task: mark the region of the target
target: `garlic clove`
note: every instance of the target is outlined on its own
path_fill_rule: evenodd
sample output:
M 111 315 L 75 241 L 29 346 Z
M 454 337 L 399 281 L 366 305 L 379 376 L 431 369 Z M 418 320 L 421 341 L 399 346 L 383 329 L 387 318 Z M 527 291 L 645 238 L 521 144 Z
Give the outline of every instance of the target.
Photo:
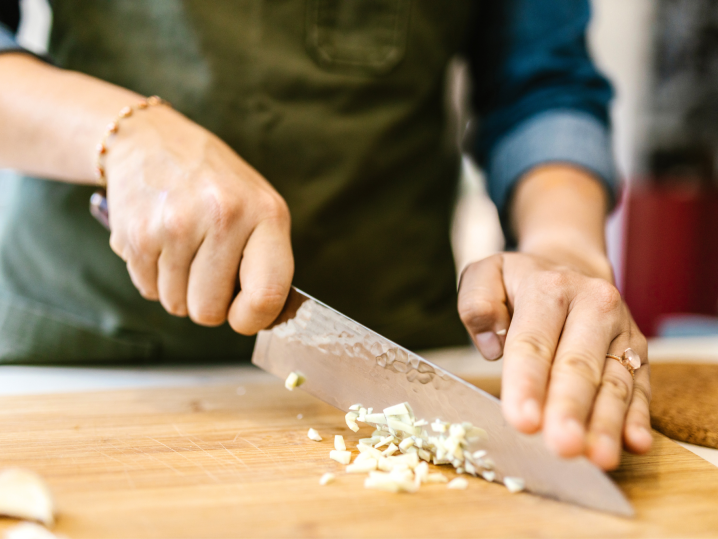
M 44 480 L 34 472 L 18 468 L 9 468 L 0 472 L 0 515 L 16 518 L 35 521 L 51 526 L 54 522 L 54 506 L 51 494 Z

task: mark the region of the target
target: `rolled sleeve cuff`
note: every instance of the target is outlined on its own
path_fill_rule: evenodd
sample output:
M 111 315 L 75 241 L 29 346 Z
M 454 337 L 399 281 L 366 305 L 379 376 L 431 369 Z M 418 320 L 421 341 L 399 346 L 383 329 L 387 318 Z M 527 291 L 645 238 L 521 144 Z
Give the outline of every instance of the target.
M 0 24 L 0 53 L 4 52 L 15 51 L 23 51 L 24 49 L 20 46 L 18 44 L 14 37 L 14 35 L 8 27 L 1 23 Z
M 617 197 L 618 182 L 614 163 L 609 129 L 595 117 L 585 112 L 574 110 L 552 110 L 535 115 L 520 124 L 500 140 L 489 156 L 487 170 L 489 194 L 503 217 L 506 213 L 506 205 L 514 187 L 521 177 L 531 169 L 539 165 L 559 162 L 571 164 L 585 169 L 594 175 L 605 185 L 612 207 Z

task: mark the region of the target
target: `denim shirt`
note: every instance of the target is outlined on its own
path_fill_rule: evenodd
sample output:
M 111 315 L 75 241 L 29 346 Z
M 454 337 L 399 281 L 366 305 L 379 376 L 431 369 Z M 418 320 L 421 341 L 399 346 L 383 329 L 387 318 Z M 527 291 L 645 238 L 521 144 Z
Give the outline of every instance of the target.
M 587 50 L 586 31 L 590 18 L 589 0 L 502 0 L 482 2 L 476 25 L 466 51 L 470 63 L 474 89 L 472 102 L 478 125 L 471 151 L 487 174 L 489 193 L 503 218 L 512 189 L 522 175 L 532 168 L 545 163 L 564 162 L 586 169 L 604 183 L 611 198 L 615 200 L 617 181 L 611 147 L 608 113 L 608 105 L 612 97 L 612 87 L 593 65 Z M 0 20 L 0 51 L 21 50 L 9 26 L 3 24 Z

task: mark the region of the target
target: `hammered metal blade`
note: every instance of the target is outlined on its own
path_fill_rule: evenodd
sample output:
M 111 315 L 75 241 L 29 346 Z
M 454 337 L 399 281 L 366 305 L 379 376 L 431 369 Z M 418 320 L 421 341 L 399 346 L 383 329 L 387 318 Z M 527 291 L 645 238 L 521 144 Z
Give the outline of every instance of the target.
M 300 388 L 345 412 L 356 402 L 378 410 L 402 402 L 409 402 L 417 417 L 432 421 L 437 418 L 452 423 L 467 421 L 488 431 L 488 439 L 473 444 L 470 450 L 485 449 L 495 464 L 496 480 L 501 481 L 505 476 L 523 477 L 528 491 L 551 498 L 625 516 L 633 516 L 633 509 L 620 490 L 603 472 L 584 457 L 562 459 L 549 452 L 544 444 L 540 434 L 528 436 L 518 432 L 505 422 L 498 399 L 348 318 L 309 296 L 293 288 L 282 313 L 272 327 L 258 334 L 252 360 L 254 364 L 284 380 L 294 370 L 307 379 Z

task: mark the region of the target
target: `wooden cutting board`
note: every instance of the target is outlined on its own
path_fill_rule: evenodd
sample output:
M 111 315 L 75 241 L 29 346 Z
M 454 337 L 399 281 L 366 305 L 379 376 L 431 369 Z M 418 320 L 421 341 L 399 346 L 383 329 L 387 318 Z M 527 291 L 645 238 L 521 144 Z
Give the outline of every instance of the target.
M 255 375 L 245 386 L 207 386 L 192 388 L 132 390 L 0 398 L 0 465 L 29 467 L 46 478 L 56 498 L 60 516 L 54 531 L 71 537 L 449 537 L 662 537 L 714 536 L 718 534 L 718 469 L 657 433 L 653 453 L 644 457 L 624 456 L 621 468 L 613 475 L 635 506 L 637 518 L 625 519 L 521 493 L 512 495 L 502 486 L 471 478 L 467 491 L 448 490 L 444 485 L 428 485 L 415 494 L 391 494 L 363 489 L 364 475 L 345 475 L 342 466 L 328 459 L 334 434 L 343 434 L 352 448 L 367 429 L 355 434 L 344 425 L 343 414 L 300 391 L 287 392 L 280 381 Z M 325 487 L 317 484 L 322 472 L 336 472 L 338 481 Z M 305 435 L 310 426 L 326 437 L 323 442 L 313 442 Z M 0 519 L 0 533 L 17 521 Z

